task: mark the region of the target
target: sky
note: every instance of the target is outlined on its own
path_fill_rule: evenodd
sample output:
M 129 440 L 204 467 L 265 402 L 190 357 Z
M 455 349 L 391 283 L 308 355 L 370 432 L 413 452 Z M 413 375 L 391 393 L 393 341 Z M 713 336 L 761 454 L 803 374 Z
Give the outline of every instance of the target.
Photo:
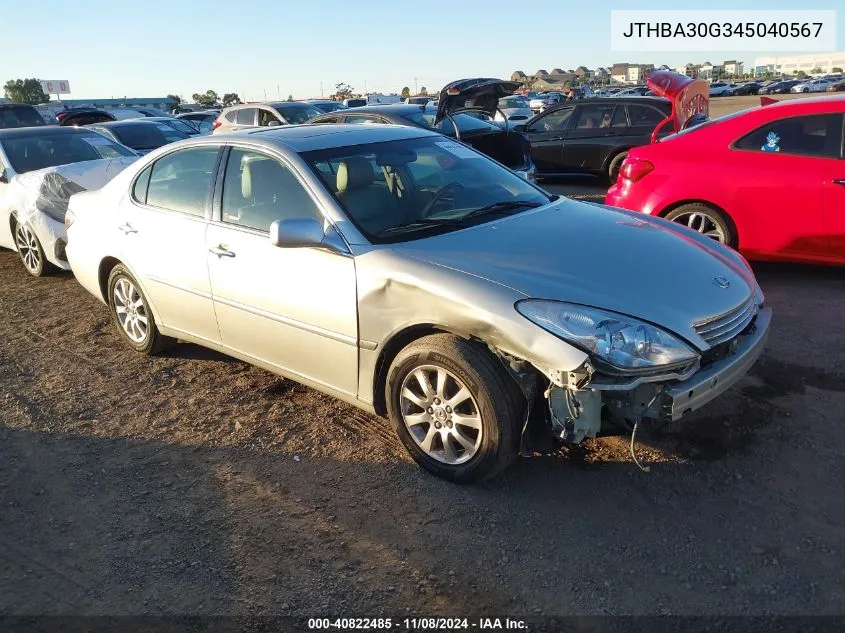
M 246 100 L 316 97 L 333 93 L 335 84 L 346 81 L 358 92 L 398 92 L 407 85 L 412 92 L 424 86 L 431 92 L 458 78 L 478 76 L 508 77 L 516 69 L 530 74 L 540 69 L 608 66 L 617 62 L 668 64 L 673 68 L 684 63 L 738 59 L 750 66 L 756 56 L 778 54 L 782 51 L 684 53 L 615 53 L 610 50 L 610 9 L 694 8 L 677 2 L 656 1 L 587 3 L 558 0 L 504 1 L 455 0 L 451 2 L 412 0 L 322 0 L 315 2 L 287 0 L 143 0 L 137 3 L 120 0 L 86 0 L 68 12 L 66 0 L 0 0 L 4 52 L 0 57 L 0 86 L 5 80 L 30 77 L 70 81 L 73 99 L 137 97 L 156 97 L 174 93 L 190 101 L 193 93 L 213 89 L 220 95 L 233 91 Z M 840 9 L 842 0 L 799 1 L 795 0 L 732 1 L 712 0 L 696 9 Z M 845 49 L 845 9 L 837 14 L 837 50 Z

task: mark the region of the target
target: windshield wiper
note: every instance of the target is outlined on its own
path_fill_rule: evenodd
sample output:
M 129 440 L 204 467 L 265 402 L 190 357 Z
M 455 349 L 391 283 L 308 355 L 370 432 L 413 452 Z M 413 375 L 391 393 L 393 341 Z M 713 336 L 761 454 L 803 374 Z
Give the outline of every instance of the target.
M 425 218 L 402 224 L 385 229 L 376 234 L 380 237 L 396 233 L 440 226 L 456 226 L 461 227 L 468 226 L 466 220 L 490 214 L 506 213 L 521 208 L 536 208 L 544 205 L 544 203 L 529 201 L 510 200 L 512 201 L 502 201 L 483 206 L 459 217 L 453 218 Z
M 521 208 L 536 208 L 544 205 L 544 203 L 529 201 L 511 200 L 513 201 L 503 201 L 497 202 L 481 207 L 461 216 L 456 220 L 461 221 L 477 217 L 494 213 L 504 213 Z

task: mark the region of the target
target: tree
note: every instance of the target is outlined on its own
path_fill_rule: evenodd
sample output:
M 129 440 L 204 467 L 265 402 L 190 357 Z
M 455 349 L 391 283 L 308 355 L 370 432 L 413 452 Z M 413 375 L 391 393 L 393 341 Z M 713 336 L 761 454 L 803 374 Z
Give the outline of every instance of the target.
M 421 96 L 428 96 L 428 92 L 426 87 L 424 86 L 422 86 L 419 94 Z
M 8 99 L 14 102 L 35 105 L 49 102 L 49 96 L 44 93 L 38 80 L 33 77 L 28 79 L 8 80 L 4 86 L 5 95 Z
M 196 103 L 205 107 L 214 107 L 219 105 L 219 98 L 216 92 L 212 90 L 207 90 L 205 94 L 195 93 L 191 96 Z
M 831 69 L 832 73 L 842 73 L 843 71 L 844 70 L 840 67 L 834 67 Z
M 174 107 L 179 106 L 182 102 L 182 98 L 177 95 L 173 94 L 169 94 L 168 93 L 167 98 L 172 100 L 174 103 Z
M 351 98 L 353 95 L 353 88 L 346 83 L 343 82 L 336 84 L 336 91 L 335 96 L 337 100 L 341 101 L 345 99 Z
M 821 68 L 822 67 L 816 66 L 811 70 L 811 74 L 820 74 L 823 72 Z
M 410 90 L 408 86 L 402 88 L 401 92 L 401 96 L 404 100 L 410 97 Z
M 242 102 L 238 95 L 235 93 L 225 93 L 222 98 L 222 105 L 225 107 L 241 104 Z
M 293 95 L 289 94 L 287 98 L 288 103 L 289 102 L 293 102 L 294 100 Z
M 806 73 L 804 71 L 800 70 L 798 71 L 793 71 L 797 78 L 801 79 L 806 77 Z

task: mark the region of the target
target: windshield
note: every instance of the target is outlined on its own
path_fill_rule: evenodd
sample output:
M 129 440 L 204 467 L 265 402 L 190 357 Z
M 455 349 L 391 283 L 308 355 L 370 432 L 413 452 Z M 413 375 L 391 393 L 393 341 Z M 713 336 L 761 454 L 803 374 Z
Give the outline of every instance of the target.
M 187 138 L 188 136 L 164 124 L 148 123 L 139 123 L 127 125 L 110 127 L 109 131 L 123 144 L 137 150 L 148 150 L 155 149 L 172 142 Z
M 499 109 L 509 109 L 528 108 L 529 106 L 527 101 L 522 98 L 513 97 L 509 98 L 503 98 L 499 100 L 498 105 Z
M 455 136 L 454 126 L 449 118 L 442 119 L 435 128 L 434 124 L 436 113 L 436 108 L 429 108 L 399 114 L 402 118 L 420 127 L 436 130 L 446 135 Z M 461 134 L 482 131 L 487 132 L 491 131 L 500 132 L 500 128 L 493 124 L 466 113 L 457 113 L 452 116 Z
M 318 108 L 312 105 L 300 104 L 293 104 L 289 105 L 281 104 L 276 104 L 275 107 L 288 123 L 293 124 L 299 124 L 303 123 L 323 113 Z
M 547 204 L 552 198 L 525 180 L 461 143 L 441 137 L 425 137 L 305 152 L 302 156 L 335 196 L 354 223 L 372 243 L 384 243 L 410 240 L 458 229 Z
M 0 105 L 0 129 L 40 126 L 44 126 L 45 122 L 39 113 L 34 107 L 26 105 Z
M 14 171 L 19 174 L 45 168 L 85 161 L 136 155 L 131 151 L 95 132 L 74 134 L 42 134 L 34 133 L 30 136 L 9 138 L 0 141 Z

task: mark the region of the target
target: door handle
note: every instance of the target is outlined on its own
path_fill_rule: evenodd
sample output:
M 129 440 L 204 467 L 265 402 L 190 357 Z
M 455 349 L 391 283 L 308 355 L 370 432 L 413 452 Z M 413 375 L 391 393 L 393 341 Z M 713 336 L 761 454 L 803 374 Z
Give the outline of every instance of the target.
M 124 224 L 119 226 L 118 229 L 125 233 L 123 234 L 129 235 L 127 234 L 137 233 L 138 231 L 132 227 L 130 223 L 128 223 L 128 222 Z
M 209 252 L 218 256 L 219 257 L 228 257 L 233 258 L 237 255 L 235 253 L 223 247 L 223 245 L 218 245 L 220 246 L 210 248 Z
M 834 179 L 832 182 L 835 184 L 841 185 L 845 186 L 845 178 L 843 179 Z

